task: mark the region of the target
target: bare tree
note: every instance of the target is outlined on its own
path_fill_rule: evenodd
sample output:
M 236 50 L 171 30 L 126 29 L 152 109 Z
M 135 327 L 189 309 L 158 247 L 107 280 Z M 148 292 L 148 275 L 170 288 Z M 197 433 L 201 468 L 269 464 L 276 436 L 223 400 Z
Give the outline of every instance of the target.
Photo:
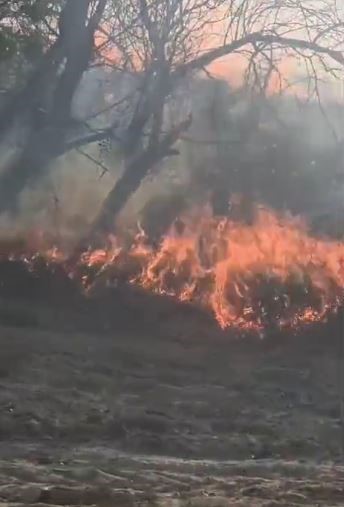
M 344 65 L 343 45 L 344 23 L 343 9 L 333 0 L 210 0 L 127 0 L 121 3 L 114 0 L 68 0 L 65 5 L 64 13 L 70 8 L 70 14 L 61 18 L 59 36 L 47 52 L 40 66 L 22 94 L 37 96 L 35 83 L 39 83 L 38 89 L 49 90 L 50 82 L 54 83 L 53 94 L 49 93 L 48 108 L 38 108 L 31 99 L 29 117 L 39 124 L 23 151 L 19 161 L 0 180 L 0 209 L 6 209 L 34 173 L 39 176 L 50 160 L 71 149 L 108 137 L 118 143 L 123 154 L 124 164 L 123 174 L 109 194 L 85 243 L 92 242 L 97 234 L 104 235 L 112 230 L 115 217 L 151 170 L 165 157 L 178 154 L 173 145 L 190 123 L 189 111 L 175 123 L 170 123 L 168 114 L 176 90 L 189 76 L 207 69 L 216 59 L 236 54 L 247 60 L 247 73 L 265 89 L 271 79 L 278 77 L 282 83 L 285 78 L 280 71 L 280 63 L 285 57 L 300 60 L 318 77 L 322 72 L 337 79 Z M 82 75 L 90 65 L 96 45 L 99 64 L 136 77 L 135 90 L 127 98 L 129 120 L 124 129 L 116 130 L 116 125 L 105 125 L 102 130 L 84 132 L 79 136 L 72 136 L 66 125 L 70 119 L 71 100 Z M 9 121 L 3 113 L 0 117 L 0 126 Z M 26 110 L 26 101 L 19 96 L 19 101 Z M 94 45 L 96 29 L 99 34 L 98 44 Z M 63 62 L 62 76 L 57 72 Z
M 114 21 L 104 33 L 108 48 L 112 48 L 112 55 L 107 64 L 128 72 L 139 73 L 140 77 L 136 100 L 131 121 L 122 139 L 125 164 L 124 174 L 111 191 L 95 222 L 92 232 L 107 233 L 113 228 L 115 216 L 137 188 L 153 164 L 170 153 L 161 149 L 161 141 L 166 147 L 166 136 L 161 135 L 168 126 L 164 119 L 173 93 L 186 76 L 205 69 L 218 58 L 237 53 L 247 60 L 247 73 L 257 81 L 261 78 L 260 87 L 266 89 L 271 79 L 280 78 L 282 89 L 284 77 L 280 71 L 280 62 L 285 58 L 302 59 L 306 65 L 311 63 L 316 75 L 323 70 L 334 78 L 339 77 L 344 61 L 342 44 L 344 32 L 343 13 L 334 0 L 320 0 L 315 7 L 310 0 L 186 0 L 130 0 L 115 7 Z M 175 132 L 183 132 L 180 128 L 173 126 Z M 141 158 L 151 162 L 139 164 Z M 189 123 L 180 124 L 185 128 Z M 153 151 L 160 156 L 152 156 Z
M 95 34 L 105 10 L 107 0 L 67 0 L 56 23 L 54 36 L 50 45 L 23 87 L 10 96 L 0 112 L 0 142 L 5 139 L 19 123 L 25 132 L 20 153 L 3 172 L 0 179 L 0 210 L 6 210 L 15 205 L 18 194 L 32 179 L 40 177 L 50 161 L 75 146 L 71 140 L 76 129 L 76 125 L 72 115 L 72 101 L 84 72 L 88 69 L 93 57 L 95 45 Z M 88 132 L 82 144 L 80 139 L 75 143 L 78 146 L 104 136 L 104 132 Z

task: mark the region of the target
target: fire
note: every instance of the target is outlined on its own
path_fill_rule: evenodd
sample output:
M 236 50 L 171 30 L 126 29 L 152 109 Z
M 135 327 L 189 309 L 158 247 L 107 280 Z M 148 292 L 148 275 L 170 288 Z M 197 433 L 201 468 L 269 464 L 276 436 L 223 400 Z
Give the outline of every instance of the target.
M 221 327 L 260 331 L 268 327 L 291 328 L 325 319 L 332 312 L 336 312 L 342 302 L 344 285 L 344 243 L 313 237 L 309 231 L 306 223 L 300 218 L 278 213 L 260 206 L 256 207 L 253 221 L 249 224 L 226 217 L 213 216 L 210 206 L 199 209 L 194 209 L 177 220 L 163 238 L 158 246 L 152 246 L 142 228 L 128 248 L 119 237 L 110 237 L 107 249 L 85 252 L 69 275 L 79 278 L 86 290 L 91 291 L 95 286 L 123 281 L 154 293 L 172 297 L 198 306 L 212 313 Z M 63 264 L 64 256 L 55 249 L 45 252 L 46 258 Z
M 344 285 L 344 244 L 313 238 L 308 232 L 306 224 L 299 219 L 283 215 L 279 216 L 270 210 L 257 207 L 253 224 L 249 225 L 213 216 L 209 208 L 188 215 L 182 219 L 182 231 L 174 225 L 162 242 L 157 251 L 150 251 L 145 259 L 142 270 L 132 281 L 148 290 L 176 297 L 182 301 L 193 302 L 212 311 L 222 328 L 232 327 L 254 329 L 261 329 L 273 319 L 278 326 L 295 326 L 301 323 L 321 320 L 329 311 L 338 308 Z M 131 254 L 136 254 L 135 248 Z

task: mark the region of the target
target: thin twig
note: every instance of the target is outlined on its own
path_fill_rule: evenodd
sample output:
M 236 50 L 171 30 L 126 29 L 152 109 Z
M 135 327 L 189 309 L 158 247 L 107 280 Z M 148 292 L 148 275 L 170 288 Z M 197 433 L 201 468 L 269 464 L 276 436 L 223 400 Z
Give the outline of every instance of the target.
M 82 155 L 94 164 L 98 166 L 102 171 L 99 177 L 99 180 L 102 179 L 105 174 L 110 172 L 109 168 L 107 167 L 99 161 L 81 149 L 77 147 L 76 151 Z

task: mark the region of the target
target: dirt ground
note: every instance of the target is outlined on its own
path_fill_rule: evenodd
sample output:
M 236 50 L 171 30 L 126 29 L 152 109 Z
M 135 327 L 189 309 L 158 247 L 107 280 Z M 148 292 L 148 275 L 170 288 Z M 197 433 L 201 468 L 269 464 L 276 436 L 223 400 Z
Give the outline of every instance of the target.
M 339 319 L 322 327 L 297 336 L 272 334 L 264 340 L 221 334 L 206 318 L 191 311 L 175 311 L 175 306 L 160 306 L 156 299 L 148 300 L 142 306 L 110 292 L 106 300 L 86 301 L 55 299 L 46 291 L 44 297 L 27 293 L 20 302 L 7 288 L 7 297 L 0 300 L 0 506 L 39 505 L 70 505 L 192 507 L 252 506 L 344 506 L 344 467 L 341 463 L 341 432 L 338 387 L 338 339 L 341 327 Z

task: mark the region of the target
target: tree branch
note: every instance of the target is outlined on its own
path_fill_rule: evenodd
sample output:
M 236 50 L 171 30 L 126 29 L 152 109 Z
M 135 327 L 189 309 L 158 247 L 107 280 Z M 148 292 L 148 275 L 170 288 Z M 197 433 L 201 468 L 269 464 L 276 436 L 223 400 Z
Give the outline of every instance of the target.
M 94 245 L 100 235 L 102 242 L 105 234 L 112 232 L 115 223 L 115 219 L 130 197 L 139 187 L 141 183 L 157 163 L 174 152 L 170 151 L 173 145 L 179 138 L 182 132 L 188 129 L 192 121 L 191 114 L 187 119 L 172 128 L 156 146 L 148 148 L 135 157 L 126 168 L 123 174 L 116 183 L 105 200 L 98 216 L 92 226 L 89 235 L 81 241 L 70 260 L 73 263 L 79 256 L 80 252 L 85 251 L 89 245 Z
M 114 139 L 113 127 L 108 127 L 110 128 L 100 131 L 92 132 L 89 134 L 82 137 L 69 142 L 64 145 L 64 153 L 65 153 L 74 149 L 77 149 L 81 147 L 95 142 L 99 142 L 110 137 Z
M 79 148 L 77 148 L 76 151 L 93 163 L 95 165 L 99 167 L 102 171 L 99 177 L 99 179 L 103 179 L 102 178 L 105 174 L 109 172 L 109 169 L 103 164 L 95 158 L 90 155 L 86 152 Z
M 313 41 L 282 36 L 275 34 L 265 34 L 261 32 L 254 32 L 223 46 L 208 51 L 204 54 L 187 63 L 183 64 L 176 68 L 172 75 L 176 78 L 184 76 L 191 71 L 201 69 L 211 63 L 215 60 L 232 53 L 240 49 L 249 44 L 263 43 L 268 44 L 277 44 L 282 47 L 307 50 L 320 54 L 326 55 L 342 65 L 344 65 L 344 53 L 321 45 Z

